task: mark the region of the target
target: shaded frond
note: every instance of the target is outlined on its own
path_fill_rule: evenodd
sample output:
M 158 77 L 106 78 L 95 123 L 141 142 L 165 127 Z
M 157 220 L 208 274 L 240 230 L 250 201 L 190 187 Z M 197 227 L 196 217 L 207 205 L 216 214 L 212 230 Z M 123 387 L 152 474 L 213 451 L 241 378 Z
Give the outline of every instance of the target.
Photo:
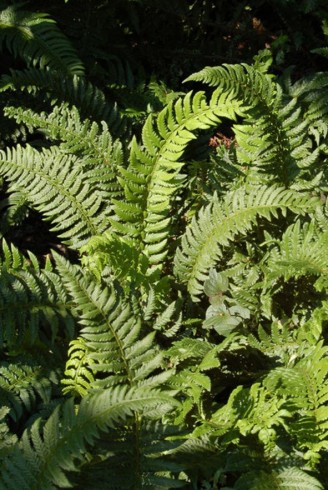
M 298 438 L 298 444 L 302 450 L 307 449 L 307 459 L 316 461 L 319 452 L 322 448 L 327 449 L 328 427 L 327 429 L 328 411 L 327 403 L 328 397 L 328 364 L 327 347 L 323 347 L 320 341 L 316 347 L 309 347 L 301 344 L 300 348 L 301 352 L 299 360 L 295 354 L 293 363 L 287 367 L 279 367 L 271 371 L 265 378 L 264 383 L 269 390 L 276 392 L 289 397 L 289 410 L 298 414 L 290 424 L 290 430 L 294 437 Z
M 44 270 L 39 271 L 27 270 L 7 270 L 2 266 L 0 282 L 1 325 L 2 323 L 0 342 L 5 342 L 9 348 L 18 348 L 21 344 L 32 345 L 42 337 L 44 342 L 47 338 L 50 345 L 59 333 L 65 332 L 69 338 L 73 335 L 75 323 L 70 313 L 70 307 L 68 303 L 68 297 L 59 276 L 55 273 Z
M 277 321 L 272 324 L 269 333 L 260 325 L 256 334 L 250 334 L 247 338 L 250 345 L 274 360 L 275 365 L 281 365 L 288 366 L 290 362 L 291 362 L 297 358 L 300 347 L 300 343 L 291 332 L 288 324 L 285 325 Z
M 36 363 L 24 364 L 20 362 L 9 364 L 1 362 L 0 369 L 0 403 L 8 407 L 9 414 L 12 419 L 16 421 L 22 417 L 35 411 L 39 403 L 49 403 L 53 394 L 53 385 L 58 383 L 58 373 L 55 372 Z
M 99 460 L 94 459 L 88 464 L 82 465 L 80 473 L 74 478 L 78 489 L 91 490 L 99 489 L 114 490 L 120 489 L 128 490 L 137 485 L 137 488 L 177 488 L 184 487 L 184 482 L 177 478 L 184 466 L 178 462 L 173 460 L 170 456 L 175 449 L 181 445 L 178 428 L 165 425 L 158 421 L 150 421 L 143 418 L 138 425 L 134 424 L 120 431 L 109 431 L 108 435 L 101 445 L 103 452 Z M 135 450 L 134 456 L 129 449 L 133 446 Z M 141 476 L 141 482 L 137 479 Z
M 54 20 L 49 17 L 48 14 L 37 12 L 37 13 L 25 11 L 14 5 L 8 7 L 0 12 L 0 43 L 5 45 L 6 47 L 14 56 L 23 58 L 29 66 L 38 66 L 42 68 L 48 67 L 58 70 L 63 73 L 71 75 L 75 74 L 80 75 L 84 75 L 84 67 L 75 50 L 70 42 L 57 26 Z
M 328 272 L 327 249 L 328 245 L 328 236 L 327 232 L 321 233 L 312 221 L 310 224 L 305 223 L 302 228 L 299 220 L 296 223 L 288 228 L 282 237 L 281 241 L 271 250 L 267 264 L 268 270 L 267 275 L 270 280 L 283 276 L 287 280 L 293 277 L 297 278 L 303 275 L 326 275 Z
M 28 259 L 20 250 L 12 244 L 8 244 L 3 238 L 2 240 L 2 248 L 0 256 L 0 264 L 2 268 L 9 272 L 14 272 L 16 269 L 19 273 L 22 270 L 29 270 L 33 269 L 34 271 L 39 273 L 41 269 L 39 262 L 37 258 L 32 252 L 28 252 Z M 47 257 L 44 267 L 45 271 L 51 272 L 54 270 L 50 261 Z
M 248 472 L 240 478 L 238 480 L 233 488 L 236 490 L 322 490 L 324 488 L 318 480 L 314 477 L 296 467 L 292 467 L 274 471 L 273 472 L 259 471 Z
M 63 488 L 70 488 L 69 473 L 77 469 L 80 464 L 88 462 L 84 456 L 88 446 L 93 445 L 95 440 L 99 438 L 101 433 L 133 419 L 135 412 L 142 414 L 162 406 L 165 413 L 169 411 L 178 403 L 167 394 L 143 388 L 140 390 L 118 387 L 114 389 L 103 390 L 99 393 L 83 399 L 77 414 L 71 399 L 61 407 L 56 409 L 43 426 L 39 418 L 29 430 L 25 432 L 17 449 L 1 462 L 0 481 L 2 488 L 9 490 L 17 488 L 17 482 L 20 482 L 20 475 L 24 475 L 24 483 L 19 487 L 23 489 L 48 490 L 58 487 Z M 134 483 L 139 482 L 142 489 L 143 472 L 144 468 L 133 459 L 135 455 L 131 454 L 130 470 L 134 475 Z M 159 471 L 155 466 L 153 472 Z
M 5 419 L 10 409 L 3 405 L 0 409 L 0 459 L 3 459 L 10 451 L 14 445 L 17 441 L 17 437 L 11 433 L 8 427 Z
M 123 129 L 123 122 L 119 114 L 116 106 L 107 101 L 103 92 L 91 83 L 86 80 L 75 75 L 72 77 L 64 77 L 59 73 L 44 69 L 40 70 L 33 68 L 25 70 L 11 70 L 10 75 L 3 75 L 0 79 L 0 93 L 8 90 L 15 91 L 25 91 L 31 94 L 36 94 L 41 91 L 52 104 L 67 102 L 69 105 L 77 107 L 82 118 L 87 118 L 101 122 L 103 120 L 107 123 L 112 134 L 119 134 Z

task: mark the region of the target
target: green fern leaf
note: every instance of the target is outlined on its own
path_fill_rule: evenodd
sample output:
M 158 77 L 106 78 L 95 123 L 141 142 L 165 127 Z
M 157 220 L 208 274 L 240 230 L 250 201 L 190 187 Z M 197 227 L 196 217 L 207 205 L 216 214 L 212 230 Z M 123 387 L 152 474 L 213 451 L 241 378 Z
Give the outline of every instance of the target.
M 235 125 L 233 129 L 236 136 L 237 145 L 236 154 L 239 164 L 245 168 L 247 177 L 252 182 L 265 182 L 263 173 L 268 181 L 289 184 L 300 173 L 299 169 L 309 167 L 317 161 L 319 154 L 319 149 L 313 150 L 311 140 L 309 136 L 309 120 L 304 116 L 296 98 L 291 99 L 288 103 L 283 99 L 281 87 L 274 82 L 271 76 L 246 64 L 238 65 L 224 65 L 220 67 L 206 67 L 201 71 L 189 77 L 186 81 L 202 81 L 212 86 L 216 86 L 228 94 L 233 94 L 236 99 L 243 102 L 243 106 L 248 106 L 246 110 L 246 121 L 242 124 Z
M 3 75 L 0 79 L 0 93 L 8 90 L 17 91 L 25 91 L 30 94 L 44 93 L 46 98 L 51 104 L 67 102 L 69 105 L 77 107 L 82 118 L 85 118 L 98 121 L 105 121 L 111 129 L 111 134 L 120 134 L 124 128 L 124 122 L 120 116 L 117 107 L 107 101 L 103 92 L 92 84 L 84 79 L 76 75 L 72 77 L 63 77 L 62 74 L 49 70 L 42 70 L 31 68 L 26 70 L 12 70 L 10 75 Z
M 221 67 L 207 67 L 199 72 L 188 77 L 184 82 L 193 81 L 201 81 L 211 86 L 218 87 L 225 91 L 234 91 L 237 97 L 242 97 L 246 105 L 249 104 L 261 103 L 272 104 L 275 97 L 276 86 L 272 81 L 272 76 L 257 71 L 252 67 L 246 64 L 234 65 L 229 65 L 225 64 Z
M 57 373 L 49 367 L 46 368 L 34 361 L 28 364 L 17 361 L 12 364 L 2 363 L 0 367 L 0 400 L 2 404 L 8 406 L 9 414 L 13 421 L 17 421 L 23 418 L 28 414 L 36 410 L 40 399 L 45 404 L 49 403 L 53 394 L 55 385 L 58 384 L 58 371 Z
M 17 480 L 16 474 L 24 474 L 25 482 L 21 488 L 32 488 L 39 490 L 71 487 L 67 473 L 74 471 L 81 462 L 86 462 L 85 453 L 87 446 L 91 444 L 100 436 L 100 432 L 108 430 L 128 421 L 137 411 L 141 414 L 162 405 L 168 412 L 178 403 L 168 395 L 144 388 L 140 391 L 134 389 L 130 390 L 120 387 L 113 390 L 103 390 L 99 393 L 92 396 L 84 398 L 76 415 L 73 403 L 70 399 L 62 408 L 58 407 L 42 428 L 40 419 L 35 422 L 29 431 L 24 432 L 19 448 L 2 461 L 0 484 L 8 490 L 16 488 Z M 142 475 L 138 472 L 143 470 L 135 465 L 132 458 L 131 464 L 137 481 L 142 480 Z
M 17 441 L 17 437 L 14 434 L 10 433 L 9 429 L 6 423 L 5 419 L 10 409 L 3 405 L 0 409 L 0 459 L 3 459 L 11 450 L 14 445 Z
M 168 214 L 172 197 L 181 186 L 181 178 L 180 171 L 183 165 L 181 158 L 187 146 L 195 137 L 192 131 L 200 128 L 205 129 L 215 126 L 219 123 L 221 117 L 235 118 L 240 112 L 239 104 L 219 91 L 216 91 L 208 104 L 202 92 L 197 93 L 192 97 L 191 93 L 187 94 L 185 98 L 174 103 L 170 103 L 158 116 L 155 122 L 149 117 L 144 126 L 142 134 L 143 138 L 143 148 L 136 144 L 136 140 L 132 141 L 131 147 L 130 164 L 127 170 L 121 169 L 122 176 L 121 180 L 126 196 L 126 202 L 115 201 L 115 211 L 120 220 L 133 225 L 131 234 L 131 228 L 127 227 L 124 232 L 134 237 L 140 236 L 143 251 L 149 258 L 150 264 L 156 264 L 161 263 L 167 254 L 167 242 L 170 220 Z M 120 231 L 115 220 L 111 220 L 113 228 Z
M 15 56 L 21 56 L 30 65 L 34 66 L 38 65 L 42 68 L 49 67 L 71 75 L 75 74 L 80 75 L 84 75 L 84 68 L 82 63 L 77 56 L 76 52 L 69 41 L 57 27 L 54 21 L 46 14 L 40 12 L 36 13 L 25 11 L 16 6 L 10 6 L 0 12 L 0 42 L 5 44 L 7 48 Z
M 209 271 L 221 257 L 223 247 L 227 246 L 236 234 L 246 234 L 254 224 L 259 215 L 269 220 L 272 215 L 276 217 L 278 211 L 285 213 L 288 209 L 296 213 L 302 214 L 307 211 L 314 210 L 318 199 L 301 196 L 297 193 L 280 188 L 262 186 L 262 187 L 241 188 L 236 191 L 226 194 L 224 201 L 220 202 L 216 197 L 213 202 L 201 209 L 197 218 L 193 218 L 191 225 L 182 237 L 181 246 L 177 251 L 175 258 L 175 273 L 182 281 L 188 283 L 188 289 L 195 301 L 198 295 L 202 293 L 202 284 L 207 277 Z
M 298 221 L 287 229 L 282 238 L 280 243 L 270 251 L 270 255 L 268 261 L 268 280 L 274 279 L 283 275 L 286 281 L 292 277 L 296 278 L 304 275 L 327 275 L 328 267 L 326 252 L 328 243 L 328 238 L 327 233 L 320 233 L 314 224 L 305 224 L 301 227 L 300 221 Z
M 99 215 L 99 211 L 102 207 L 102 193 L 93 182 L 89 182 L 88 173 L 83 173 L 79 167 L 77 159 L 72 156 L 64 155 L 58 150 L 44 150 L 40 153 L 29 146 L 25 148 L 19 146 L 15 149 L 11 149 L 6 152 L 2 151 L 0 155 L 0 171 L 11 183 L 11 188 L 28 194 L 30 204 L 43 213 L 45 217 L 53 222 L 55 231 L 58 231 L 64 242 L 76 248 L 83 244 L 90 236 L 100 234 L 104 229 L 105 225 L 103 221 L 104 217 Z
M 54 342 L 60 330 L 64 325 L 67 336 L 72 337 L 75 323 L 70 313 L 70 308 L 67 295 L 58 276 L 54 273 L 43 271 L 38 272 L 23 270 L 9 272 L 3 268 L 0 278 L 0 289 L 1 319 L 2 327 L 0 339 L 0 343 L 6 342 L 9 348 L 17 348 L 23 344 L 30 345 L 38 343 L 40 336 L 45 334 L 44 341 L 48 341 L 48 349 Z
M 124 298 L 120 298 L 117 292 L 113 286 L 96 280 L 87 274 L 85 276 L 77 266 L 72 266 L 61 257 L 56 255 L 57 266 L 66 287 L 76 305 L 76 312 L 83 327 L 79 335 L 84 339 L 80 350 L 78 345 L 71 351 L 75 358 L 69 360 L 68 364 L 77 367 L 81 359 L 88 360 L 88 364 L 83 365 L 83 369 L 91 370 L 96 380 L 92 386 L 105 387 L 123 383 L 132 386 L 155 386 L 171 375 L 169 371 L 160 375 L 157 370 L 161 370 L 163 355 L 154 341 L 155 331 L 140 338 L 140 318 L 134 316 L 129 304 L 124 302 Z M 71 374 L 69 369 L 68 374 L 68 386 L 71 382 Z M 97 380 L 97 373 L 102 373 L 101 379 Z M 88 353 L 86 359 L 85 355 L 86 349 Z M 86 372 L 84 377 L 89 377 Z M 82 379 L 82 390 L 84 384 Z
M 324 487 L 321 484 L 317 479 L 298 468 L 292 467 L 270 473 L 264 471 L 247 473 L 240 478 L 233 488 L 237 490 L 323 490 Z
M 88 357 L 89 352 L 84 340 L 81 338 L 75 340 L 70 343 L 70 347 L 68 351 L 68 360 L 66 364 L 65 373 L 66 378 L 61 381 L 64 386 L 63 391 L 64 394 L 68 394 L 81 396 L 85 396 L 94 381 L 94 377 L 90 365 L 90 361 Z
M 47 113 L 43 112 L 39 114 L 31 110 L 11 107 L 6 107 L 5 114 L 9 117 L 14 118 L 17 122 L 26 124 L 30 130 L 35 129 L 42 132 L 52 141 L 56 142 L 61 141 L 60 147 L 67 153 L 71 153 L 84 158 L 80 163 L 86 171 L 91 169 L 95 172 L 94 179 L 103 180 L 105 176 L 108 184 L 114 180 L 113 169 L 122 162 L 123 157 L 122 152 L 122 144 L 118 141 L 113 141 L 107 125 L 103 120 L 100 125 L 87 119 L 83 121 L 76 107 L 69 108 L 67 104 L 63 104 L 59 106 L 55 106 L 51 113 Z M 102 173 L 104 177 L 99 179 Z

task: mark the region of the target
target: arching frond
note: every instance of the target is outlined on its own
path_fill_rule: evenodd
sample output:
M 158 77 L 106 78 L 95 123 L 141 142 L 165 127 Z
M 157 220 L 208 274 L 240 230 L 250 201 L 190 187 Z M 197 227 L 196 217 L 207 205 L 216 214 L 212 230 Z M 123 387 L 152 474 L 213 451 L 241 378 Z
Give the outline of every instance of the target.
M 214 198 L 213 202 L 200 210 L 197 218 L 193 218 L 190 226 L 182 237 L 181 246 L 177 251 L 175 259 L 175 272 L 182 281 L 188 283 L 188 290 L 194 298 L 202 292 L 202 283 L 206 279 L 209 270 L 222 255 L 222 247 L 226 247 L 235 236 L 246 234 L 256 222 L 257 217 L 262 216 L 269 220 L 273 216 L 277 216 L 278 210 L 285 214 L 287 210 L 301 214 L 314 210 L 318 202 L 316 198 L 310 198 L 306 195 L 302 196 L 292 191 L 276 187 L 256 187 L 241 188 L 236 191 L 226 194 L 223 201 Z
M 104 390 L 83 400 L 76 415 L 71 399 L 62 408 L 58 407 L 43 426 L 39 418 L 29 430 L 25 432 L 18 447 L 1 461 L 0 482 L 3 489 L 10 490 L 16 488 L 21 475 L 25 476 L 20 485 L 22 489 L 49 490 L 57 487 L 66 488 L 71 487 L 69 474 L 82 464 L 86 464 L 87 460 L 84 456 L 86 449 L 98 439 L 101 433 L 124 424 L 131 423 L 136 412 L 141 415 L 163 406 L 163 413 L 170 411 L 176 404 L 172 397 L 158 391 L 150 390 L 143 387 L 142 390 L 119 387 L 114 389 Z M 141 441 L 137 441 L 139 456 L 143 458 L 143 462 L 131 454 L 129 470 L 126 474 L 126 481 L 138 484 L 138 488 L 143 488 L 147 470 L 151 472 L 156 481 L 156 474 L 160 469 L 153 462 L 153 458 L 158 450 L 148 458 L 141 445 Z M 111 459 L 107 454 L 108 464 L 111 465 Z M 131 488 L 124 485 L 120 488 Z
M 41 211 L 45 217 L 53 223 L 53 228 L 65 242 L 76 248 L 85 242 L 91 236 L 99 234 L 105 229 L 106 225 L 104 221 L 106 214 L 100 215 L 99 211 L 103 206 L 103 201 L 106 197 L 95 183 L 92 175 L 83 172 L 76 157 L 64 154 L 57 149 L 53 148 L 39 152 L 28 145 L 25 149 L 19 145 L 16 149 L 8 149 L 7 152 L 2 151 L 0 155 L 0 171 L 11 183 L 10 189 L 28 194 L 30 205 L 36 209 Z
M 72 77 L 63 77 L 62 74 L 45 69 L 41 70 L 32 68 L 25 70 L 12 70 L 10 75 L 3 75 L 0 79 L 0 93 L 8 90 L 17 91 L 25 91 L 30 94 L 36 94 L 42 91 L 43 96 L 53 104 L 67 102 L 69 105 L 77 107 L 82 118 L 88 118 L 92 120 L 100 121 L 104 120 L 108 125 L 112 134 L 115 135 L 122 133 L 124 127 L 122 119 L 119 114 L 116 105 L 107 101 L 103 92 L 91 83 L 84 79 L 75 75 Z
M 27 270 L 7 270 L 2 266 L 0 279 L 1 329 L 0 344 L 6 343 L 7 347 L 16 349 L 23 345 L 32 345 L 39 342 L 41 336 L 44 343 L 47 339 L 48 347 L 44 345 L 45 349 L 49 348 L 59 333 L 69 337 L 73 335 L 75 323 L 70 313 L 70 307 L 68 303 L 68 298 L 61 281 L 57 274 L 45 270 L 41 271 Z
M 206 67 L 200 71 L 188 77 L 184 82 L 193 81 L 203 82 L 213 87 L 220 87 L 223 91 L 235 93 L 235 97 L 243 99 L 245 105 L 254 105 L 258 103 L 262 103 L 268 105 L 273 105 L 274 103 L 277 87 L 273 80 L 271 75 L 262 73 L 249 65 L 242 63 L 243 64 L 233 65 L 223 64 L 223 66 L 217 67 Z
M 103 281 L 99 282 L 92 276 L 83 274 L 78 268 L 70 265 L 61 257 L 57 256 L 57 267 L 70 294 L 76 306 L 76 313 L 80 318 L 79 322 L 83 327 L 80 334 L 83 340 L 81 345 L 74 344 L 66 371 L 68 385 L 78 393 L 91 387 L 92 380 L 92 374 L 96 380 L 92 387 L 99 386 L 105 387 L 120 384 L 126 384 L 130 386 L 155 386 L 170 377 L 170 371 L 160 373 L 163 355 L 154 342 L 155 331 L 143 336 L 140 332 L 140 319 L 134 316 L 130 306 L 120 298 L 112 285 L 107 284 Z M 84 381 L 77 376 L 75 383 L 71 377 L 81 365 L 81 360 L 83 364 L 82 368 Z M 97 373 L 103 373 L 97 381 Z
M 190 93 L 182 99 L 170 104 L 160 113 L 154 122 L 150 116 L 145 123 L 142 134 L 143 145 L 139 146 L 135 140 L 132 141 L 129 168 L 121 168 L 121 180 L 125 193 L 126 201 L 115 201 L 115 209 L 119 222 L 112 220 L 112 226 L 125 234 L 138 238 L 141 248 L 148 257 L 151 264 L 161 263 L 167 253 L 167 239 L 169 232 L 170 217 L 169 212 L 172 197 L 180 187 L 182 179 L 180 172 L 183 165 L 182 157 L 187 146 L 195 137 L 193 132 L 197 129 L 206 129 L 218 125 L 222 117 L 233 119 L 240 113 L 240 105 L 220 91 L 216 91 L 208 104 L 202 92 L 198 92 L 194 96 Z M 125 228 L 124 223 L 129 224 Z
M 251 181 L 265 181 L 282 182 L 287 185 L 301 173 L 300 169 L 309 168 L 319 157 L 319 149 L 314 150 L 309 134 L 309 122 L 302 113 L 302 109 L 297 103 L 297 99 L 285 100 L 279 85 L 273 81 L 272 76 L 261 72 L 253 67 L 246 64 L 239 65 L 224 65 L 220 67 L 206 67 L 201 71 L 189 77 L 186 81 L 201 81 L 221 89 L 234 97 L 248 107 L 246 114 L 246 122 L 233 127 L 238 145 L 236 152 L 239 163 L 247 169 L 245 173 Z
M 83 65 L 71 43 L 57 26 L 54 20 L 44 13 L 37 13 L 26 11 L 15 5 L 11 5 L 0 12 L 0 44 L 5 43 L 6 47 L 13 55 L 22 57 L 29 66 L 49 67 L 58 70 L 63 73 L 71 75 L 84 75 L 84 69 Z

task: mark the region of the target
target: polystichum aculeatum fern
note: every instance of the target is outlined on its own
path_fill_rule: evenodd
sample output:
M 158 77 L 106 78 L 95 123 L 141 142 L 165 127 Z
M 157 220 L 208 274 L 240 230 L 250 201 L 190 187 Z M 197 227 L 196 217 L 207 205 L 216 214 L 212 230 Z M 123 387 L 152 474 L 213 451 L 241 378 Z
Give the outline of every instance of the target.
M 316 103 L 327 78 L 303 82 L 302 91 L 292 86 L 287 94 L 257 59 L 257 66 L 233 65 L 205 69 L 188 79 L 214 86 L 213 92 L 191 92 L 168 103 L 160 113 L 148 116 L 140 135 L 127 143 L 123 125 L 99 112 L 103 124 L 88 119 L 68 81 L 62 101 L 44 112 L 8 105 L 4 113 L 32 136 L 43 134 L 36 141 L 3 149 L 0 154 L 0 174 L 7 187 L 2 216 L 11 216 L 10 227 L 16 227 L 15 218 L 21 208 L 37 210 L 66 246 L 81 253 L 75 263 L 53 251 L 43 264 L 30 252 L 27 256 L 3 239 L 0 284 L 1 350 L 0 373 L 1 420 L 0 429 L 0 488 L 29 490 L 62 488 L 105 489 L 137 489 L 203 488 L 206 482 L 225 489 L 322 489 L 327 482 L 321 469 L 327 461 L 327 349 L 325 331 L 327 316 L 327 181 L 326 162 L 328 125 L 324 105 Z M 24 57 L 35 56 L 34 67 L 47 67 L 44 72 L 15 73 L 2 91 L 30 83 L 37 97 L 44 77 L 60 68 L 36 46 L 23 46 Z M 228 123 L 234 136 L 232 145 L 207 145 L 191 159 L 193 145 L 208 132 Z M 80 66 L 73 51 L 64 49 L 66 41 L 53 32 L 54 39 L 64 50 L 67 70 L 80 77 Z M 88 103 L 92 89 L 79 79 Z M 11 37 L 11 46 L 14 51 L 20 37 Z

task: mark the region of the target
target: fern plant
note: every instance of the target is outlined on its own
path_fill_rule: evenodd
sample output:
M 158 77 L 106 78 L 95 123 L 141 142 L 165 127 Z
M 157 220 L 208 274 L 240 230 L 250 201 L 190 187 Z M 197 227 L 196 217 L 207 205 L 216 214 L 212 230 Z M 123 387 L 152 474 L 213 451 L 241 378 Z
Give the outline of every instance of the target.
M 87 109 L 78 103 L 79 87 L 89 87 L 81 77 L 64 84 L 60 102 L 49 108 L 40 86 L 48 81 L 51 71 L 13 73 L 6 88 L 29 87 L 42 102 L 39 108 L 8 102 L 4 115 L 30 138 L 5 148 L 0 152 L 0 171 L 4 187 L 0 292 L 2 326 L 0 369 L 1 427 L 0 489 L 51 489 L 58 488 L 109 489 L 282 488 L 324 489 L 328 482 L 324 467 L 327 461 L 327 279 L 327 174 L 325 168 L 328 135 L 325 104 L 318 103 L 325 75 L 284 88 L 269 72 L 268 52 L 261 54 L 253 66 L 245 64 L 206 68 L 187 80 L 216 87 L 172 98 L 162 110 L 148 117 L 141 132 L 127 143 L 131 126 L 119 139 L 104 104 L 96 118 L 87 99 Z M 33 210 L 46 222 L 60 244 L 43 258 L 7 242 Z M 231 136 L 212 141 L 212 136 L 228 129 Z

